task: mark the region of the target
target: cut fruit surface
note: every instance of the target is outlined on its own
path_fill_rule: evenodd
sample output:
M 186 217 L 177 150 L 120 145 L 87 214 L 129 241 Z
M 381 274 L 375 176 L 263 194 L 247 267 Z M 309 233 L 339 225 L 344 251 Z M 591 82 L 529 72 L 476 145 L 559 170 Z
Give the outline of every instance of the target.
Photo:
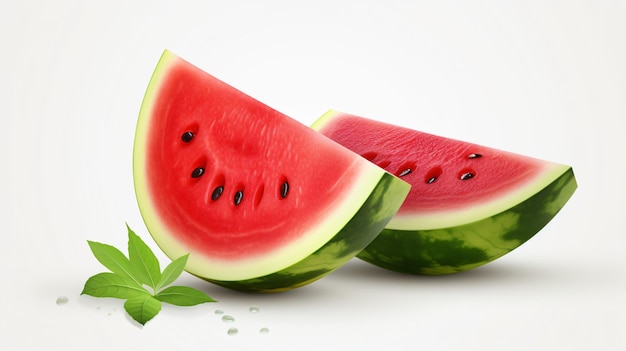
M 169 257 L 177 257 L 190 252 L 186 271 L 218 284 L 240 290 L 261 291 L 285 290 L 308 283 L 330 272 L 355 255 L 375 238 L 397 210 L 409 191 L 409 185 L 307 127 L 219 80 L 172 53 L 165 51 L 157 66 L 147 89 L 139 116 L 135 138 L 133 164 L 136 196 L 146 226 L 156 242 Z M 322 253 L 327 259 L 316 263 Z
M 336 111 L 330 111 L 314 123 L 313 128 L 411 184 L 411 191 L 400 209 L 380 236 L 357 257 L 385 268 L 409 273 L 430 274 L 444 274 L 467 270 L 484 264 L 504 255 L 524 243 L 550 221 L 569 199 L 577 186 L 571 167 L 484 146 L 425 133 Z

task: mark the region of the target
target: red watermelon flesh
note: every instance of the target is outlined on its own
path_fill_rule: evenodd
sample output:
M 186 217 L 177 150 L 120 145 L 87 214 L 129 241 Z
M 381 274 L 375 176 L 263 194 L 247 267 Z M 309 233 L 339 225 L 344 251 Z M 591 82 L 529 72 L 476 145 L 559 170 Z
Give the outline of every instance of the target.
M 183 240 L 196 249 L 216 257 L 238 259 L 267 253 L 282 242 L 296 239 L 301 233 L 297 228 L 306 228 L 318 221 L 316 217 L 302 218 L 296 215 L 303 210 L 325 216 L 333 202 L 341 200 L 333 196 L 333 187 L 345 187 L 348 181 L 358 173 L 360 167 L 354 167 L 355 160 L 347 153 L 333 157 L 334 166 L 323 170 L 315 166 L 329 153 L 337 154 L 334 146 L 320 138 L 309 138 L 314 133 L 298 123 L 244 95 L 231 89 L 220 81 L 205 75 L 199 76 L 196 68 L 180 64 L 169 72 L 153 108 L 153 127 L 147 149 L 147 170 L 153 170 L 149 181 L 152 188 L 165 187 L 164 191 L 154 193 L 154 201 L 161 204 L 171 202 L 172 193 L 177 195 L 177 205 L 160 209 Z M 182 135 L 189 132 L 195 136 L 188 142 L 182 141 Z M 287 231 L 275 230 L 277 224 L 294 229 Z M 204 173 L 198 177 L 189 176 L 198 168 Z M 290 146 L 298 144 L 298 153 L 291 152 Z M 208 233 L 205 229 L 207 221 L 214 229 Z M 197 116 L 213 116 L 205 122 Z M 247 139 L 246 134 L 262 137 Z M 169 84 L 169 81 L 187 84 Z M 164 169 L 174 169 L 167 172 L 158 171 Z M 163 140 L 169 140 L 170 144 L 163 144 Z M 237 233 L 225 236 L 224 232 Z M 219 191 L 224 191 L 216 200 Z
M 413 185 L 409 195 L 388 227 L 400 228 L 412 222 L 409 226 L 415 226 L 414 214 L 420 214 L 419 229 L 462 224 L 479 217 L 478 213 L 488 216 L 509 208 L 511 204 L 542 188 L 550 178 L 563 172 L 564 166 L 559 164 L 472 143 L 448 138 L 331 110 L 316 122 L 313 128 Z
M 262 277 L 279 272 L 293 274 L 315 269 L 324 274 L 356 254 L 376 236 L 393 215 L 408 192 L 408 185 L 320 134 L 219 80 L 166 50 L 159 62 L 148 87 L 141 109 L 135 138 L 134 163 L 135 186 L 140 209 L 149 231 L 166 254 L 174 258 L 190 252 L 187 270 L 209 280 L 238 281 Z M 335 247 L 346 246 L 327 262 L 328 269 L 300 267 L 296 264 L 315 254 L 329 255 L 329 250 L 323 251 L 339 232 L 342 239 Z M 374 218 L 358 240 L 345 241 L 357 234 L 345 229 L 358 211 L 370 211 Z M 284 286 L 276 286 L 265 280 L 263 290 L 284 289 L 304 283 L 296 277 Z M 385 201 L 386 207 L 364 208 L 366 203 L 381 205 L 378 200 Z M 256 287 L 240 285 L 236 288 L 244 290 Z M 382 187 L 388 187 L 390 196 L 381 192 Z M 308 280 L 316 276 L 308 271 Z

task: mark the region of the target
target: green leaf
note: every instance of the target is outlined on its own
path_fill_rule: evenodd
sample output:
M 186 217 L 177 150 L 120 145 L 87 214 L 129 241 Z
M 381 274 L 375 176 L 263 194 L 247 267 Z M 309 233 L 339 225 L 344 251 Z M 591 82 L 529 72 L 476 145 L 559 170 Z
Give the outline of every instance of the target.
M 157 291 L 163 287 L 168 285 L 172 283 L 181 275 L 183 271 L 189 256 L 189 253 L 173 261 L 166 267 L 162 273 L 161 278 L 157 285 L 155 289 Z
M 139 282 L 132 274 L 129 259 L 118 249 L 110 245 L 91 241 L 87 241 L 92 252 L 98 261 L 112 272 L 122 275 Z
M 115 273 L 107 272 L 103 272 L 95 275 L 89 278 L 86 283 L 81 294 L 84 294 L 96 297 L 111 297 L 125 299 L 141 296 L 150 295 L 148 291 L 146 290 L 135 281 L 125 276 L 119 275 Z
M 96 297 L 109 297 L 126 299 L 124 307 L 127 312 L 134 320 L 143 325 L 157 315 L 160 311 L 164 302 L 180 306 L 192 306 L 207 302 L 216 302 L 212 298 L 197 289 L 180 286 L 175 286 L 162 289 L 176 280 L 184 270 L 189 254 L 180 257 L 170 263 L 161 274 L 159 260 L 149 247 L 127 225 L 128 233 L 128 258 L 119 250 L 113 246 L 91 241 L 87 241 L 96 259 L 111 271 L 97 274 L 88 279 L 81 294 L 90 295 Z M 150 286 L 154 291 L 149 291 L 146 286 Z
M 162 305 L 160 301 L 149 295 L 130 298 L 125 302 L 124 307 L 127 312 L 134 320 L 143 325 L 157 315 L 161 309 Z
M 155 296 L 160 301 L 171 304 L 181 306 L 191 306 L 203 303 L 216 301 L 203 292 L 193 288 L 181 286 L 173 286 L 167 288 L 160 292 Z
M 159 261 L 149 247 L 142 241 L 140 237 L 133 232 L 127 225 L 129 239 L 128 246 L 130 265 L 133 275 L 139 279 L 141 283 L 145 284 L 155 289 L 161 278 L 161 274 Z

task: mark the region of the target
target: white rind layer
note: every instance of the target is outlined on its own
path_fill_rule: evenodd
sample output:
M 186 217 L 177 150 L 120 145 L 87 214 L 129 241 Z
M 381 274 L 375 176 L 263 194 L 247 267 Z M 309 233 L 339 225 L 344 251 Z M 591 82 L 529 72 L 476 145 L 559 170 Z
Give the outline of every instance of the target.
M 523 202 L 537 193 L 546 187 L 570 169 L 569 166 L 553 163 L 546 162 L 543 169 L 534 177 L 527 182 L 522 186 L 518 187 L 512 191 L 508 191 L 490 200 L 474 206 L 461 209 L 455 208 L 447 211 L 445 210 L 434 211 L 429 213 L 421 212 L 416 214 L 404 213 L 397 213 L 387 225 L 386 229 L 407 230 L 426 230 L 459 226 L 475 222 L 501 213 Z

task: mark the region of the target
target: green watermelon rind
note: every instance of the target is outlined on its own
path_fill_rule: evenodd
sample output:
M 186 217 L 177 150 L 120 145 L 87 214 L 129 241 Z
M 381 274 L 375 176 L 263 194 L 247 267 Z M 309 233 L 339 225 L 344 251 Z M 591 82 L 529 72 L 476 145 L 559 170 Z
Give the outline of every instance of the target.
M 412 274 L 429 275 L 440 275 L 466 271 L 486 264 L 512 251 L 530 239 L 552 220 L 574 193 L 577 185 L 572 168 L 568 166 L 563 166 L 563 172 L 547 186 L 518 204 L 495 215 L 463 225 L 427 230 L 406 230 L 386 229 L 369 245 L 357 255 L 358 258 L 375 265 L 389 270 Z
M 353 258 L 366 247 L 376 238 L 398 210 L 409 189 L 409 185 L 388 173 L 383 173 L 378 184 L 360 208 L 344 227 L 330 240 L 316 251 L 302 260 L 280 271 L 261 277 L 251 279 L 235 281 L 225 281 L 202 278 L 221 286 L 240 291 L 264 293 L 279 292 L 289 290 L 309 284 L 329 274 Z

